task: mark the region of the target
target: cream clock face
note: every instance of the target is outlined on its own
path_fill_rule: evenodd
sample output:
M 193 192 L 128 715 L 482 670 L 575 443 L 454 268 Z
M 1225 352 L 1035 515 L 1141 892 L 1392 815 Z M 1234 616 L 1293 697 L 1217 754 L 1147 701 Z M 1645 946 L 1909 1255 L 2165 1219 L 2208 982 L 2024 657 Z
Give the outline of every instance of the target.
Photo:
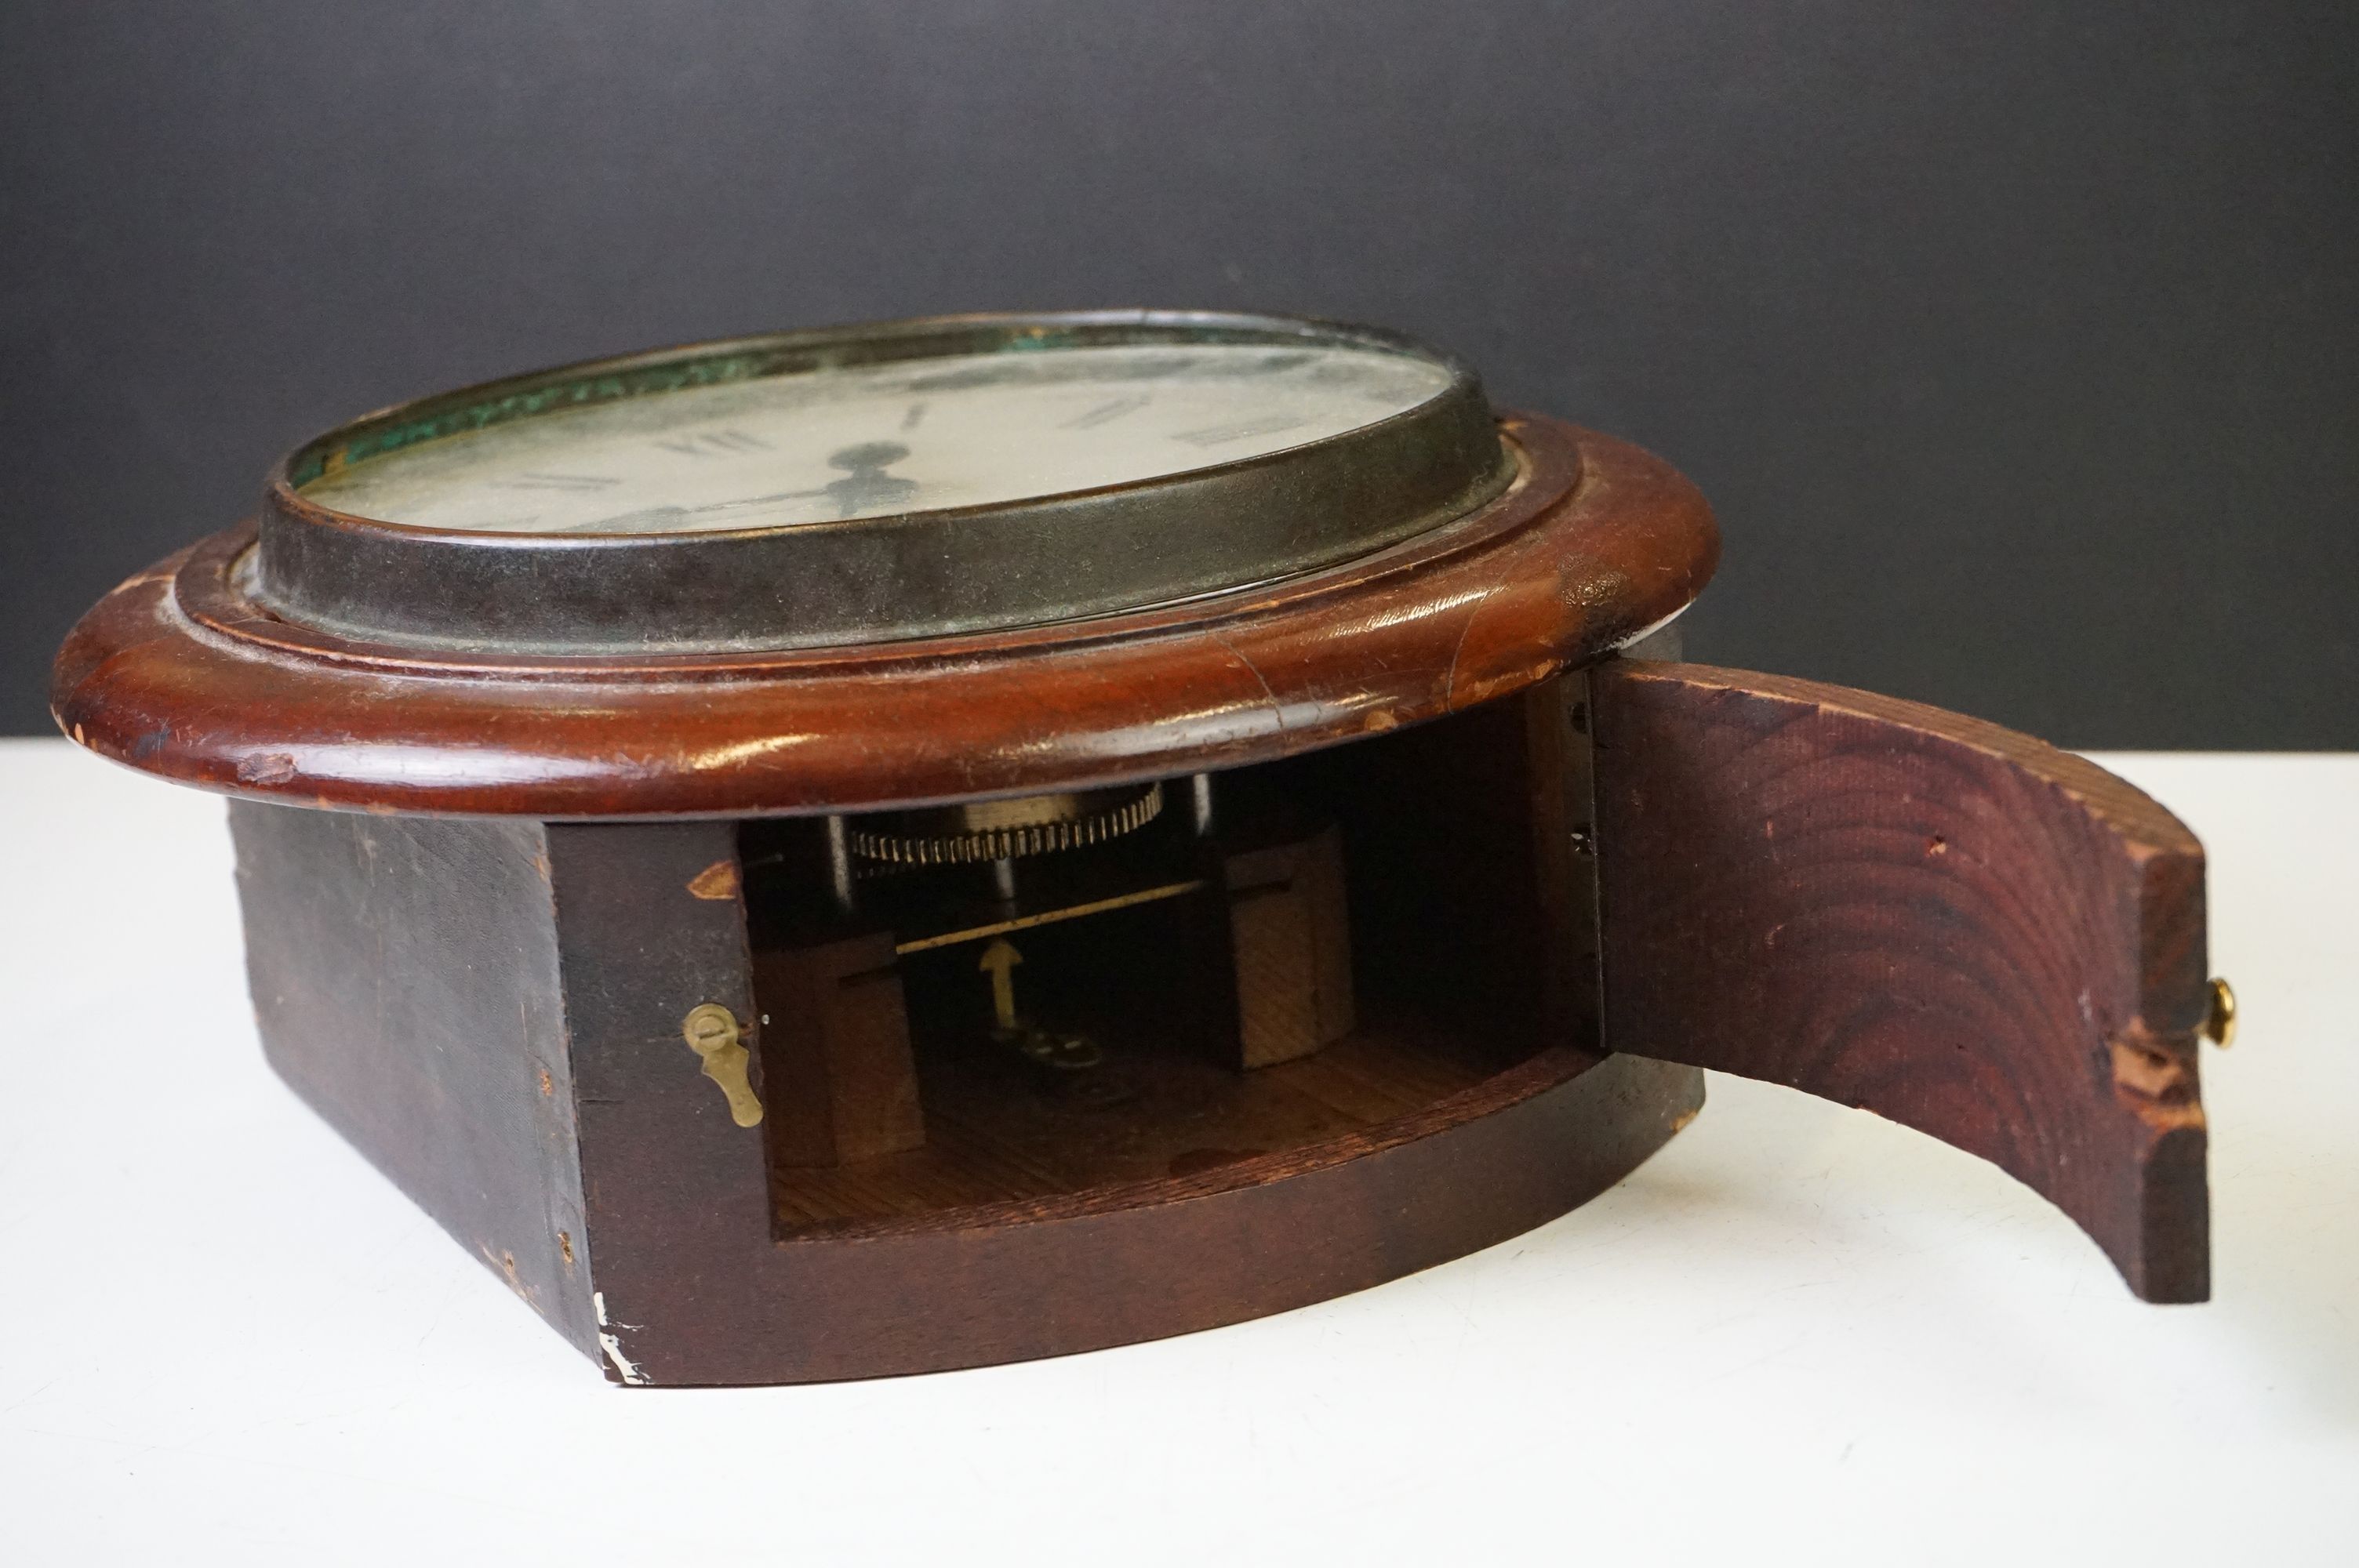
M 1377 552 L 1470 514 L 1509 490 L 1519 469 L 1471 368 L 1407 338 L 1343 324 L 1241 313 L 1116 311 L 946 317 L 765 334 L 564 365 L 439 394 L 337 427 L 293 451 L 268 480 L 247 572 L 257 604 L 279 618 L 353 641 L 536 654 L 723 653 L 849 645 L 1072 622 L 1295 578 Z
M 397 524 L 488 535 L 636 535 L 786 529 L 834 521 L 996 505 L 1188 473 L 1332 438 L 1419 406 L 1451 386 L 1451 370 L 1428 359 L 1358 347 L 1210 342 L 1064 347 L 893 362 L 673 391 L 522 418 L 400 449 L 332 470 L 300 487 L 303 498 L 336 511 Z

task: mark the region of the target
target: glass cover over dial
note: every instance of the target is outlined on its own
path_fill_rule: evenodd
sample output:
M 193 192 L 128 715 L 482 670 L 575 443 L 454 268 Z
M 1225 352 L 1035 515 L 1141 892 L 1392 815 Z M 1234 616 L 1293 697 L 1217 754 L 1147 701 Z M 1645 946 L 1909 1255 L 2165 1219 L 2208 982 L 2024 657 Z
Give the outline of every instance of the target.
M 1151 479 L 1256 457 L 1357 428 L 1419 406 L 1450 385 L 1450 370 L 1434 362 L 1366 349 L 1211 342 L 1080 347 L 911 361 L 667 392 L 489 426 L 349 464 L 301 486 L 306 500 L 375 520 L 431 528 L 517 534 L 658 534 L 763 528 L 1007 503 Z
M 299 448 L 272 478 L 246 577 L 253 598 L 283 618 L 353 640 L 496 653 L 604 655 L 787 649 L 1010 630 L 1174 602 L 1332 567 L 1462 516 L 1505 489 L 1516 470 L 1473 372 L 1451 358 L 1383 331 L 1274 316 L 1131 311 L 934 319 L 750 338 L 568 366 L 423 399 L 347 425 Z

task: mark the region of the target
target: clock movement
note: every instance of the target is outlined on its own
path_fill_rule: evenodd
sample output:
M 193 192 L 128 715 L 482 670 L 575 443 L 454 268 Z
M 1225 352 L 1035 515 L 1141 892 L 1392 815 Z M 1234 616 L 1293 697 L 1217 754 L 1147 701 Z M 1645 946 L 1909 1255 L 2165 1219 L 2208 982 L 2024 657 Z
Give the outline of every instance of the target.
M 140 770 L 227 795 L 259 1033 L 277 1073 L 613 1379 L 636 1385 L 787 1382 L 948 1368 L 1112 1346 L 1285 1310 L 1420 1269 L 1533 1227 L 1613 1184 L 1698 1113 L 1704 1066 L 1775 1080 L 1875 1111 L 1997 1162 L 2077 1221 L 2147 1300 L 2200 1301 L 2208 1290 L 2205 1148 L 2195 1043 L 2231 1017 L 2204 965 L 2202 852 L 2168 812 L 2087 762 L 1974 719 L 1821 683 L 1677 663 L 1669 630 L 1713 570 L 1718 534 L 1697 491 L 1649 454 L 1546 416 L 1494 411 L 1469 366 L 1387 332 L 1268 316 L 1112 312 L 932 319 L 752 338 L 560 368 L 393 407 L 307 442 L 269 475 L 259 514 L 127 581 L 83 618 L 57 661 L 53 711 L 77 742 Z

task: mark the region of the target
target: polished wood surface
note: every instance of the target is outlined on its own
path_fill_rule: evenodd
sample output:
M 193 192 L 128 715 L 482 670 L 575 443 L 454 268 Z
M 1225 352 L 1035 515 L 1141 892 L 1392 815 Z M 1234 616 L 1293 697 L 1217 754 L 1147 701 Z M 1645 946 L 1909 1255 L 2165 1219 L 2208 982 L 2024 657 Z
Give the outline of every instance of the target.
M 2207 1004 L 2202 849 L 2186 828 L 2149 797 L 2088 762 L 1994 725 L 1912 703 L 1796 679 L 1687 665 L 1614 661 L 1592 672 L 1603 871 L 1605 1042 L 1614 1049 L 1768 1079 L 1869 1109 L 1987 1158 L 2048 1196 L 2104 1248 L 2136 1293 L 2154 1302 L 2201 1301 L 2209 1291 L 2205 1120 L 2199 1093 L 2196 1038 Z
M 892 935 L 881 930 L 810 945 L 767 948 L 755 954 L 754 982 L 761 1039 L 761 1081 L 771 1159 L 777 1167 L 830 1167 L 917 1149 L 926 1139 L 907 1011 Z
M 1426 720 L 1513 693 L 1624 643 L 1692 601 L 1717 562 L 1717 533 L 1703 500 L 1674 470 L 1631 446 L 1547 419 L 1514 415 L 1502 423 L 1524 469 L 1512 491 L 1462 521 L 1331 571 L 1153 611 L 998 634 L 789 653 L 601 660 L 456 655 L 352 643 L 269 617 L 239 586 L 251 530 L 221 534 L 126 583 L 92 611 L 66 643 L 54 673 L 53 712 L 68 734 L 109 758 L 185 784 L 294 804 L 392 811 L 528 816 L 547 819 L 811 812 L 1114 783 L 1264 762 Z
M 797 1381 L 916 1371 L 1060 1354 L 1208 1327 L 1304 1304 L 1429 1266 L 1541 1224 L 1616 1181 L 1686 1122 L 1701 1102 L 1701 1079 L 1689 1068 L 1552 1044 L 1422 1108 L 1285 1148 L 1181 1167 L 1151 1180 L 1113 1181 L 1098 1163 L 1071 1173 L 1097 1184 L 1044 1196 L 936 1209 L 845 1233 L 779 1228 L 758 1130 L 737 1127 L 678 1038 L 678 1017 L 702 1001 L 745 1008 L 751 990 L 743 913 L 685 890 L 732 842 L 734 824 L 558 825 L 547 829 L 596 1286 L 604 1308 L 609 1376 L 650 1384 Z M 1462 1052 L 1506 1045 L 1484 1017 L 1455 1020 Z
M 595 661 L 462 659 L 351 644 L 262 616 L 237 586 L 244 535 L 221 535 L 118 590 L 78 627 L 57 666 L 57 715 L 78 741 L 134 767 L 234 794 L 256 1001 L 267 1052 L 290 1082 L 615 1379 L 636 1384 L 793 1381 L 925 1370 L 1071 1352 L 1241 1320 L 1397 1277 L 1534 1227 L 1612 1184 L 1694 1115 L 1705 1065 L 1787 1083 L 1886 1114 L 2000 1163 L 2079 1220 L 2150 1300 L 2201 1300 L 2208 1288 L 2203 1127 L 2192 1042 L 2204 1011 L 2201 850 L 2168 813 L 2097 769 L 2020 735 L 1912 704 L 1773 676 L 1606 658 L 1693 599 L 1718 548 L 1709 513 L 1686 481 L 1638 450 L 1546 420 L 1509 418 L 1523 482 L 1462 523 L 1323 575 L 1158 611 L 985 637 L 803 653 Z M 1086 786 L 1219 769 L 1215 834 L 1143 881 L 1172 895 L 1023 930 L 1042 1023 L 1102 1035 L 1109 1067 L 1055 1084 L 989 1044 L 973 952 L 842 927 L 827 953 L 781 957 L 827 894 L 819 823 L 752 819 Z M 1236 833 L 1275 805 L 1333 827 L 1320 856 L 1280 863 Z M 719 1078 L 695 1024 L 726 1014 L 737 1078 Z
M 1445 1103 L 1518 1064 L 1481 1033 L 1408 1018 L 1379 1018 L 1310 1056 L 1247 1072 L 1216 1060 L 1145 1014 L 1088 1031 L 1105 1055 L 1102 1065 L 1078 1072 L 1039 1066 L 975 1029 L 929 1039 L 919 1063 L 927 1131 L 921 1147 L 859 1162 L 778 1171 L 773 1188 L 781 1235 L 888 1235 L 957 1210 L 970 1221 L 1006 1206 L 1195 1176 L 1273 1155 L 1293 1155 Z
M 1265 1068 L 1307 1056 L 1353 1031 L 1355 1017 L 1345 875 L 1340 830 L 1332 824 L 1308 838 L 1241 850 L 1223 858 L 1238 1020 L 1239 1062 L 1246 1069 Z
M 575 1090 L 548 878 L 547 831 L 539 822 L 453 821 L 326 813 L 235 800 L 230 809 L 250 989 L 263 1049 L 272 1067 L 334 1128 L 577 1347 L 596 1354 Z
M 562 824 L 321 812 L 237 802 L 249 950 L 266 1048 L 287 1079 L 526 1299 L 625 1383 L 750 1383 L 884 1375 L 1067 1353 L 1235 1322 L 1396 1278 L 1541 1225 L 1625 1175 L 1696 1112 L 1702 1083 L 1695 1068 L 1599 1053 L 1548 1003 L 1550 932 L 1535 841 L 1549 753 L 1520 738 L 1562 706 L 1511 700 L 1364 745 L 1236 774 L 1221 800 L 1238 841 L 1205 840 L 1210 897 L 1168 899 L 1027 931 L 1027 1003 L 1048 1027 L 1085 1032 L 1106 1047 L 1103 1066 L 1067 1077 L 996 1044 L 972 944 L 896 956 L 881 935 L 801 967 L 781 960 L 749 895 L 787 898 L 770 872 L 748 881 L 741 845 L 777 853 L 777 834 L 743 820 Z M 1352 966 L 1366 979 L 1349 1029 L 1309 1055 L 1253 1070 L 1239 1065 L 1235 995 L 1204 978 L 1226 968 L 1226 896 L 1222 856 L 1258 872 L 1255 787 L 1310 801 L 1342 829 Z M 765 1115 L 745 1126 L 682 1023 L 717 1008 L 745 1027 Z M 899 1030 L 844 991 L 890 965 L 906 979 L 914 1079 L 886 1060 Z M 921 1145 L 874 1120 L 897 1107 L 922 1117 Z

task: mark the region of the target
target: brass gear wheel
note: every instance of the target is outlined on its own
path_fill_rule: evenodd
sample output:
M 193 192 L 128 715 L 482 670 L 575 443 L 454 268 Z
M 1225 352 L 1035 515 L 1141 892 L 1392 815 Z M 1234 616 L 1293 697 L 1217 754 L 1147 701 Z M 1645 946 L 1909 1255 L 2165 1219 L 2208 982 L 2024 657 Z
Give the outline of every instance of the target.
M 849 845 L 854 854 L 865 860 L 904 866 L 970 864 L 1012 859 L 1098 844 L 1136 830 L 1159 816 L 1165 800 L 1160 781 L 1145 785 L 979 802 L 860 819 L 850 827 Z

